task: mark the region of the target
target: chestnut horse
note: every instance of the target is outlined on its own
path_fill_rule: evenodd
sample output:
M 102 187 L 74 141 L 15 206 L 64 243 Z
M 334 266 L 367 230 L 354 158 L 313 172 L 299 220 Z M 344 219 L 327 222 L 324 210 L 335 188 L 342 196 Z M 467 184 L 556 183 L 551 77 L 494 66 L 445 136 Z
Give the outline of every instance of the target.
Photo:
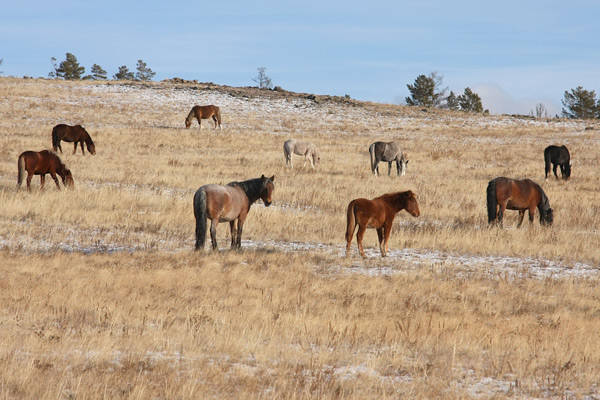
M 417 217 L 420 215 L 419 207 L 414 193 L 411 190 L 403 192 L 389 193 L 373 199 L 360 198 L 352 200 L 349 204 L 347 210 L 347 222 L 346 239 L 347 243 L 346 252 L 347 257 L 349 253 L 352 239 L 357 224 L 359 226 L 357 234 L 357 240 L 359 252 L 362 257 L 365 257 L 362 242 L 366 228 L 373 228 L 377 230 L 380 251 L 382 257 L 386 257 L 388 250 L 388 241 L 394 219 L 397 213 L 404 209 L 412 216 Z
M 31 191 L 30 183 L 33 175 L 40 175 L 42 191 L 45 183 L 45 175 L 49 173 L 55 182 L 58 189 L 60 188 L 56 173 L 62 178 L 63 186 L 73 188 L 74 186 L 73 176 L 68 168 L 64 165 L 56 154 L 48 150 L 44 150 L 39 152 L 30 151 L 26 151 L 20 154 L 18 160 L 18 188 L 22 184 L 25 172 L 27 172 L 27 189 Z
M 517 227 L 521 227 L 526 209 L 529 211 L 529 215 L 530 225 L 533 221 L 536 207 L 538 208 L 540 216 L 540 224 L 544 226 L 552 225 L 553 221 L 553 211 L 550 207 L 549 200 L 542 188 L 536 183 L 529 179 L 517 180 L 504 177 L 498 177 L 488 182 L 487 196 L 488 223 L 502 226 L 502 221 L 504 213 L 506 209 L 519 211 L 519 218 Z
M 90 154 L 94 155 L 96 154 L 94 142 L 87 131 L 80 125 L 71 126 L 64 124 L 59 124 L 54 127 L 52 131 L 52 140 L 53 148 L 56 153 L 58 148 L 62 154 L 62 149 L 60 143 L 61 140 L 68 142 L 74 142 L 74 149 L 73 154 L 75 154 L 77 149 L 77 144 L 80 143 L 82 152 L 85 155 L 84 146 L 84 141 Z
M 212 117 L 215 124 L 215 129 L 217 128 L 217 124 L 220 129 L 222 129 L 221 124 L 221 116 L 219 107 L 213 105 L 209 105 L 203 106 L 195 105 L 191 110 L 186 118 L 185 123 L 186 128 L 190 128 L 193 118 L 196 118 L 201 130 L 201 119 L 208 119 Z
M 194 196 L 193 204 L 196 223 L 196 239 L 195 250 L 203 249 L 206 238 L 207 219 L 211 219 L 211 226 L 210 231 L 213 250 L 218 250 L 216 234 L 216 227 L 219 222 L 229 222 L 231 234 L 231 248 L 240 248 L 243 225 L 252 204 L 260 198 L 267 207 L 272 203 L 272 193 L 274 189 L 274 176 L 268 178 L 263 175 L 259 178 L 238 182 L 231 182 L 225 186 L 213 184 L 204 185 L 198 189 Z M 237 219 L 237 229 L 234 228 Z

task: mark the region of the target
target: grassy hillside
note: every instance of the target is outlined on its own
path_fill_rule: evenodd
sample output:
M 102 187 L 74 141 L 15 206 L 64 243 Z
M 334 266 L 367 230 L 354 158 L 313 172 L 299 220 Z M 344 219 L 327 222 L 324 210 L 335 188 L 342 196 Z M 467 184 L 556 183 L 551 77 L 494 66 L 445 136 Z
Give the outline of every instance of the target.
M 0 392 L 3 398 L 225 398 L 396 398 L 578 397 L 595 395 L 599 379 L 600 349 L 595 339 L 600 323 L 600 300 L 597 294 L 600 232 L 599 132 L 592 124 L 576 121 L 487 116 L 360 102 L 344 98 L 183 82 L 126 84 L 0 78 L 0 202 L 0 371 Z M 229 252 L 228 224 L 217 226 L 220 252 L 194 252 L 193 194 L 201 185 L 276 175 L 273 206 L 253 205 L 246 223 L 240 252 Z M 410 189 L 417 194 L 422 216 L 414 218 L 402 211 L 397 217 L 390 240 L 390 257 L 380 258 L 375 231 L 367 231 L 364 243 L 368 258 L 359 258 L 354 239 L 351 257 L 344 257 L 345 208 L 351 199 Z M 72 144 L 64 143 L 61 158 L 74 174 L 76 190 L 57 190 L 49 176 L 42 192 L 36 176 L 30 193 L 16 188 L 17 158 L 21 151 L 51 149 L 51 128 L 58 123 L 83 124 L 96 143 L 97 156 L 72 154 Z M 516 230 L 517 212 L 507 211 L 503 229 L 488 229 L 485 196 L 487 181 L 498 176 L 530 178 L 542 185 L 556 214 L 553 227 L 541 228 L 537 219 Z M 367 149 L 374 140 L 396 140 L 411 159 L 406 177 L 372 176 Z M 544 180 L 543 149 L 550 144 L 567 144 L 573 160 L 572 180 Z M 321 165 L 313 171 L 296 155 L 294 170 L 285 168 L 282 145 L 288 137 L 314 141 L 321 153 Z M 222 109 L 223 130 L 213 130 L 211 120 L 186 130 L 183 121 L 194 104 L 216 104 Z

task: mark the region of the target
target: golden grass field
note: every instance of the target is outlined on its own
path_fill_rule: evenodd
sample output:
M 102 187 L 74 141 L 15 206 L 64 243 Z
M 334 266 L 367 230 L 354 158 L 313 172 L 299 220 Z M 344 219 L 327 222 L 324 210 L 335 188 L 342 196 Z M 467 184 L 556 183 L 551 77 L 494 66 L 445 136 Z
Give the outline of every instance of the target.
M 189 83 L 127 84 L 0 78 L 0 399 L 177 398 L 369 399 L 394 398 L 600 398 L 600 294 L 598 290 L 600 259 L 600 132 L 593 122 L 488 116 L 360 102 L 346 99 Z M 244 228 L 241 251 L 229 251 L 228 223 L 217 226 L 220 252 L 194 251 L 193 194 L 203 184 L 255 178 L 275 175 L 274 203 L 268 209 L 259 201 L 252 208 Z M 387 259 L 379 256 L 376 232 L 368 230 L 364 242 L 368 257 L 361 259 L 353 239 L 351 257 L 345 258 L 345 212 L 349 200 L 409 189 L 417 193 L 421 214 L 417 219 L 403 211 L 396 216 Z M 58 190 L 48 176 L 44 192 L 34 176 L 31 193 L 16 187 L 17 155 L 26 150 L 51 149 L 51 128 L 58 123 L 82 124 L 95 140 L 97 155 L 72 154 L 72 144 L 64 143 L 61 158 L 74 174 L 75 190 Z M 488 181 L 498 176 L 530 178 L 542 185 L 554 210 L 554 226 L 541 228 L 536 210 L 535 222 L 516 229 L 517 211 L 507 211 L 503 229 L 487 227 L 485 191 Z M 406 177 L 372 176 L 367 148 L 375 140 L 395 140 L 410 156 Z M 550 144 L 567 144 L 574 162 L 571 180 L 544 179 L 543 149 Z M 313 171 L 296 155 L 293 170 L 285 168 L 282 145 L 290 137 L 314 142 L 320 150 L 321 165 Z M 222 108 L 223 130 L 213 130 L 211 120 L 184 130 L 184 120 L 193 104 L 216 104 Z

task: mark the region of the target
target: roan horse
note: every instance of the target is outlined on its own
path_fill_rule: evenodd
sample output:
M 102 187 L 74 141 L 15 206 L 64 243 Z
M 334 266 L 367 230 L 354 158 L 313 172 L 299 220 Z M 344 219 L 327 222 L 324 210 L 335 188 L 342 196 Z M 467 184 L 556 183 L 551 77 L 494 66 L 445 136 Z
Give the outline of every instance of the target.
M 568 180 L 571 174 L 570 155 L 568 149 L 564 146 L 556 146 L 552 145 L 547 147 L 544 151 L 545 169 L 545 178 L 547 181 L 549 172 L 552 164 L 553 168 L 553 172 L 557 180 L 558 179 L 557 172 L 557 166 L 560 166 L 562 179 L 564 180 Z
M 44 150 L 39 152 L 27 151 L 20 154 L 18 160 L 18 176 L 17 180 L 19 188 L 23 181 L 25 172 L 27 172 L 27 188 L 30 192 L 31 188 L 30 185 L 33 175 L 40 175 L 42 191 L 45 183 L 45 175 L 49 173 L 55 182 L 58 189 L 61 189 L 56 174 L 58 174 L 62 179 L 64 187 L 74 188 L 74 182 L 72 174 L 61 161 L 59 157 L 54 153 L 48 150 Z
M 308 160 L 313 168 L 320 163 L 320 158 L 319 153 L 316 147 L 313 143 L 306 141 L 301 141 L 290 139 L 285 142 L 283 147 L 284 151 L 284 155 L 286 162 L 286 167 L 290 167 L 293 168 L 292 158 L 292 154 L 301 155 L 305 157 L 304 167 Z
M 346 252 L 347 257 L 349 253 L 352 239 L 357 224 L 359 226 L 358 231 L 356 236 L 360 255 L 365 258 L 362 242 L 366 228 L 373 228 L 377 230 L 378 237 L 381 256 L 386 257 L 388 250 L 388 241 L 394 219 L 397 213 L 404 209 L 410 214 L 417 218 L 420 214 L 419 207 L 414 193 L 411 190 L 403 192 L 389 193 L 373 199 L 360 198 L 352 200 L 349 204 L 347 210 L 347 220 L 346 239 L 347 243 Z
M 504 213 L 506 209 L 519 211 L 519 218 L 517 227 L 520 227 L 523 221 L 525 211 L 528 210 L 530 223 L 533 223 L 536 206 L 538 208 L 540 216 L 540 224 L 544 226 L 552 225 L 553 221 L 553 211 L 550 207 L 549 200 L 542 188 L 536 183 L 528 179 L 520 180 L 516 180 L 504 177 L 498 177 L 488 182 L 487 193 L 488 224 L 496 224 L 501 226 Z
M 210 105 L 202 106 L 197 105 L 192 108 L 187 117 L 185 121 L 186 128 L 190 128 L 193 119 L 196 118 L 201 130 L 201 119 L 208 119 L 212 117 L 215 124 L 215 130 L 218 124 L 218 128 L 222 129 L 221 124 L 221 116 L 219 107 L 214 105 Z
M 391 168 L 392 162 L 396 161 L 397 173 L 398 176 L 406 174 L 408 160 L 396 143 L 392 141 L 393 142 L 375 142 L 369 146 L 372 173 L 377 176 L 379 172 L 378 166 L 380 161 L 388 162 L 388 175 L 391 176 Z
M 94 142 L 87 131 L 80 125 L 71 126 L 64 124 L 59 124 L 54 127 L 52 131 L 52 140 L 53 148 L 56 153 L 58 148 L 62 154 L 62 149 L 59 141 L 74 142 L 74 149 L 73 154 L 76 153 L 78 143 L 80 143 L 82 152 L 85 155 L 84 146 L 84 141 L 88 150 L 92 155 L 96 154 Z
M 205 185 L 199 188 L 195 194 L 193 203 L 196 222 L 196 239 L 195 250 L 203 249 L 206 239 L 207 219 L 211 219 L 211 226 L 210 231 L 213 250 L 218 250 L 216 234 L 216 227 L 219 222 L 229 222 L 231 233 L 231 248 L 240 248 L 243 225 L 252 204 L 260 198 L 267 207 L 271 205 L 274 186 L 274 176 L 267 178 L 263 175 L 259 178 L 238 182 L 231 182 L 225 186 L 212 184 Z M 237 229 L 234 228 L 237 219 Z

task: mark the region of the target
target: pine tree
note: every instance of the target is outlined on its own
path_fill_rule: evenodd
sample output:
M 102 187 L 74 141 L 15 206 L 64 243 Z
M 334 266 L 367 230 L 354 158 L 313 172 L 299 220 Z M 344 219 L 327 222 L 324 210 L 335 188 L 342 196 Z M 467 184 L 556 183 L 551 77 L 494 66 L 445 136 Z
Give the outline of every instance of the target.
M 483 112 L 483 108 L 480 96 L 476 93 L 472 91 L 468 86 L 464 91 L 463 95 L 458 96 L 458 102 L 462 111 L 475 112 Z
M 95 80 L 106 80 L 107 78 L 107 73 L 102 67 L 97 64 L 94 64 L 91 68 L 91 75 L 90 79 Z
M 119 80 L 134 80 L 134 74 L 128 70 L 128 67 L 124 65 L 119 67 L 119 71 L 113 76 L 114 79 Z
M 458 110 L 460 106 L 458 99 L 452 90 L 450 92 L 446 99 L 446 107 L 451 110 Z
M 412 96 L 404 98 L 408 105 L 430 107 L 440 107 L 446 98 L 445 94 L 448 88 L 442 89 L 443 77 L 436 72 L 432 72 L 428 75 L 430 76 L 420 75 L 416 78 L 414 85 L 406 84 Z
M 139 81 L 151 81 L 152 79 L 156 73 L 149 68 L 147 67 L 146 63 L 141 60 L 138 60 L 137 65 L 137 71 L 138 71 L 135 75 L 135 79 Z
M 581 119 L 588 119 L 600 117 L 599 108 L 600 110 L 600 102 L 596 104 L 596 96 L 595 91 L 584 90 L 580 85 L 575 89 L 571 89 L 571 92 L 565 91 L 562 103 L 565 108 L 562 109 L 562 115 L 567 118 L 574 119 L 580 118 Z
M 61 78 L 67 80 L 80 80 L 85 72 L 85 68 L 79 65 L 77 59 L 74 55 L 70 53 L 66 53 L 66 59 L 59 64 L 58 68 L 55 69 L 55 78 Z

